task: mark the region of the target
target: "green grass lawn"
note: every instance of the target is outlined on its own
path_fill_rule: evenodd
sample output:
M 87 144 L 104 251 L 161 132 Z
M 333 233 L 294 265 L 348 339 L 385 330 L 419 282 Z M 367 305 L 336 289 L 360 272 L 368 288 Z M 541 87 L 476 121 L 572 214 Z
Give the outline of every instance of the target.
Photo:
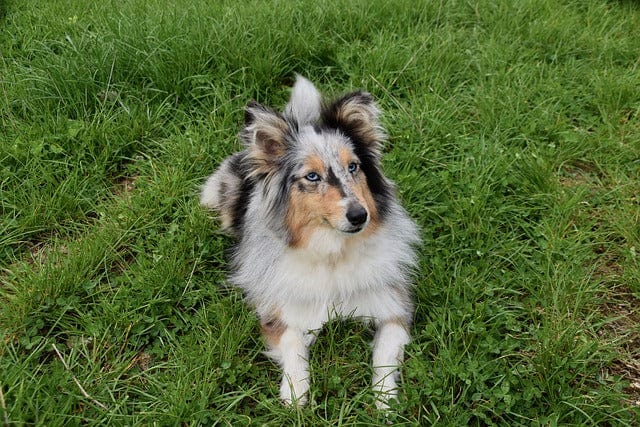
M 638 425 L 640 412 L 640 4 L 624 0 L 510 1 L 287 1 L 11 0 L 0 2 L 0 425 L 365 425 L 391 423 L 401 425 Z M 222 159 L 239 148 L 236 136 L 249 99 L 283 107 L 296 71 L 312 79 L 323 92 L 334 95 L 363 87 L 378 98 L 390 136 L 384 164 L 404 203 L 421 228 L 424 242 L 416 284 L 417 308 L 398 401 L 387 418 L 375 411 L 370 389 L 371 330 L 353 321 L 328 324 L 313 349 L 310 404 L 302 410 L 285 409 L 278 401 L 279 370 L 264 356 L 257 321 L 237 290 L 223 287 L 230 240 L 198 205 L 198 186 Z

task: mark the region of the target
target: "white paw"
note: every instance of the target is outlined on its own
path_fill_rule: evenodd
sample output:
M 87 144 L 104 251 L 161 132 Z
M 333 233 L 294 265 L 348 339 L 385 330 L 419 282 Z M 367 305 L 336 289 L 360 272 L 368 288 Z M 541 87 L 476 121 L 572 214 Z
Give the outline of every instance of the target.
M 380 410 L 385 411 L 389 409 L 389 401 L 392 400 L 396 400 L 397 398 L 397 394 L 396 390 L 391 392 L 385 393 L 379 393 L 377 394 L 375 403 L 378 410 Z
M 290 376 L 284 375 L 282 381 L 280 388 L 280 398 L 285 405 L 305 406 L 307 399 L 307 393 L 309 389 L 309 379 L 305 378 L 296 380 L 292 380 Z
M 397 398 L 398 393 L 396 381 L 394 377 L 395 372 L 387 376 L 379 377 L 375 376 L 373 380 L 373 390 L 376 396 L 376 407 L 380 410 L 385 410 L 389 409 L 389 401 Z

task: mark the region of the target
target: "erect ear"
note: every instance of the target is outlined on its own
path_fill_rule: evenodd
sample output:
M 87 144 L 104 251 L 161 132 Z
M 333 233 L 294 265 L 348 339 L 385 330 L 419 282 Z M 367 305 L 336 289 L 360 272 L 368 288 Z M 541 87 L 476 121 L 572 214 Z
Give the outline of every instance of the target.
M 312 83 L 307 79 L 300 75 L 296 75 L 296 81 L 294 86 L 293 86 L 290 99 L 284 110 L 284 114 L 296 122 L 301 126 L 314 123 L 319 119 L 321 107 L 321 95 Z
M 289 131 L 289 126 L 283 117 L 278 113 L 259 104 L 254 102 L 250 102 L 245 110 L 245 126 L 241 133 L 241 138 L 247 146 L 249 156 L 253 161 L 256 168 L 256 172 L 267 172 L 272 168 L 277 165 L 279 159 L 286 153 L 287 147 L 286 136 Z
M 346 95 L 336 101 L 323 110 L 323 120 L 328 126 L 338 128 L 344 131 L 347 136 L 354 140 L 354 143 L 363 145 L 377 156 L 381 148 L 382 143 L 386 137 L 379 121 L 380 112 L 371 94 L 366 92 L 358 91 Z

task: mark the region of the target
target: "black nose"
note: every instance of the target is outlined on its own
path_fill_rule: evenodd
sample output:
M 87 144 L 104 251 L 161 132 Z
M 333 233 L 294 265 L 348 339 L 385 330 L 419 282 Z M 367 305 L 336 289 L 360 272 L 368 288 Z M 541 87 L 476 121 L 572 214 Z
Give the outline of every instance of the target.
M 354 226 L 358 226 L 363 224 L 366 222 L 368 215 L 366 209 L 359 204 L 355 204 L 348 207 L 346 214 L 346 217 L 350 224 Z

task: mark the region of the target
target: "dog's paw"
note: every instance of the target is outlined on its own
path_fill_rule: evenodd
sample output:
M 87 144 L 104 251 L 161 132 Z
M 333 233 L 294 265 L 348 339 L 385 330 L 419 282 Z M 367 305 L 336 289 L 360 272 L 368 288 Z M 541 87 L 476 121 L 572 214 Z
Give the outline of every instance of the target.
M 394 391 L 386 393 L 377 393 L 375 404 L 377 409 L 381 411 L 387 411 L 389 408 L 389 401 L 397 399 L 397 392 Z
M 377 377 L 374 377 L 373 385 L 373 389 L 376 399 L 376 407 L 380 410 L 385 411 L 389 409 L 389 400 L 396 400 L 398 395 L 397 384 L 393 375 L 389 375 L 381 378 Z
M 280 399 L 286 406 L 304 406 L 307 401 L 307 393 L 309 389 L 309 379 L 305 378 L 297 380 L 285 375 L 282 380 L 280 388 Z

